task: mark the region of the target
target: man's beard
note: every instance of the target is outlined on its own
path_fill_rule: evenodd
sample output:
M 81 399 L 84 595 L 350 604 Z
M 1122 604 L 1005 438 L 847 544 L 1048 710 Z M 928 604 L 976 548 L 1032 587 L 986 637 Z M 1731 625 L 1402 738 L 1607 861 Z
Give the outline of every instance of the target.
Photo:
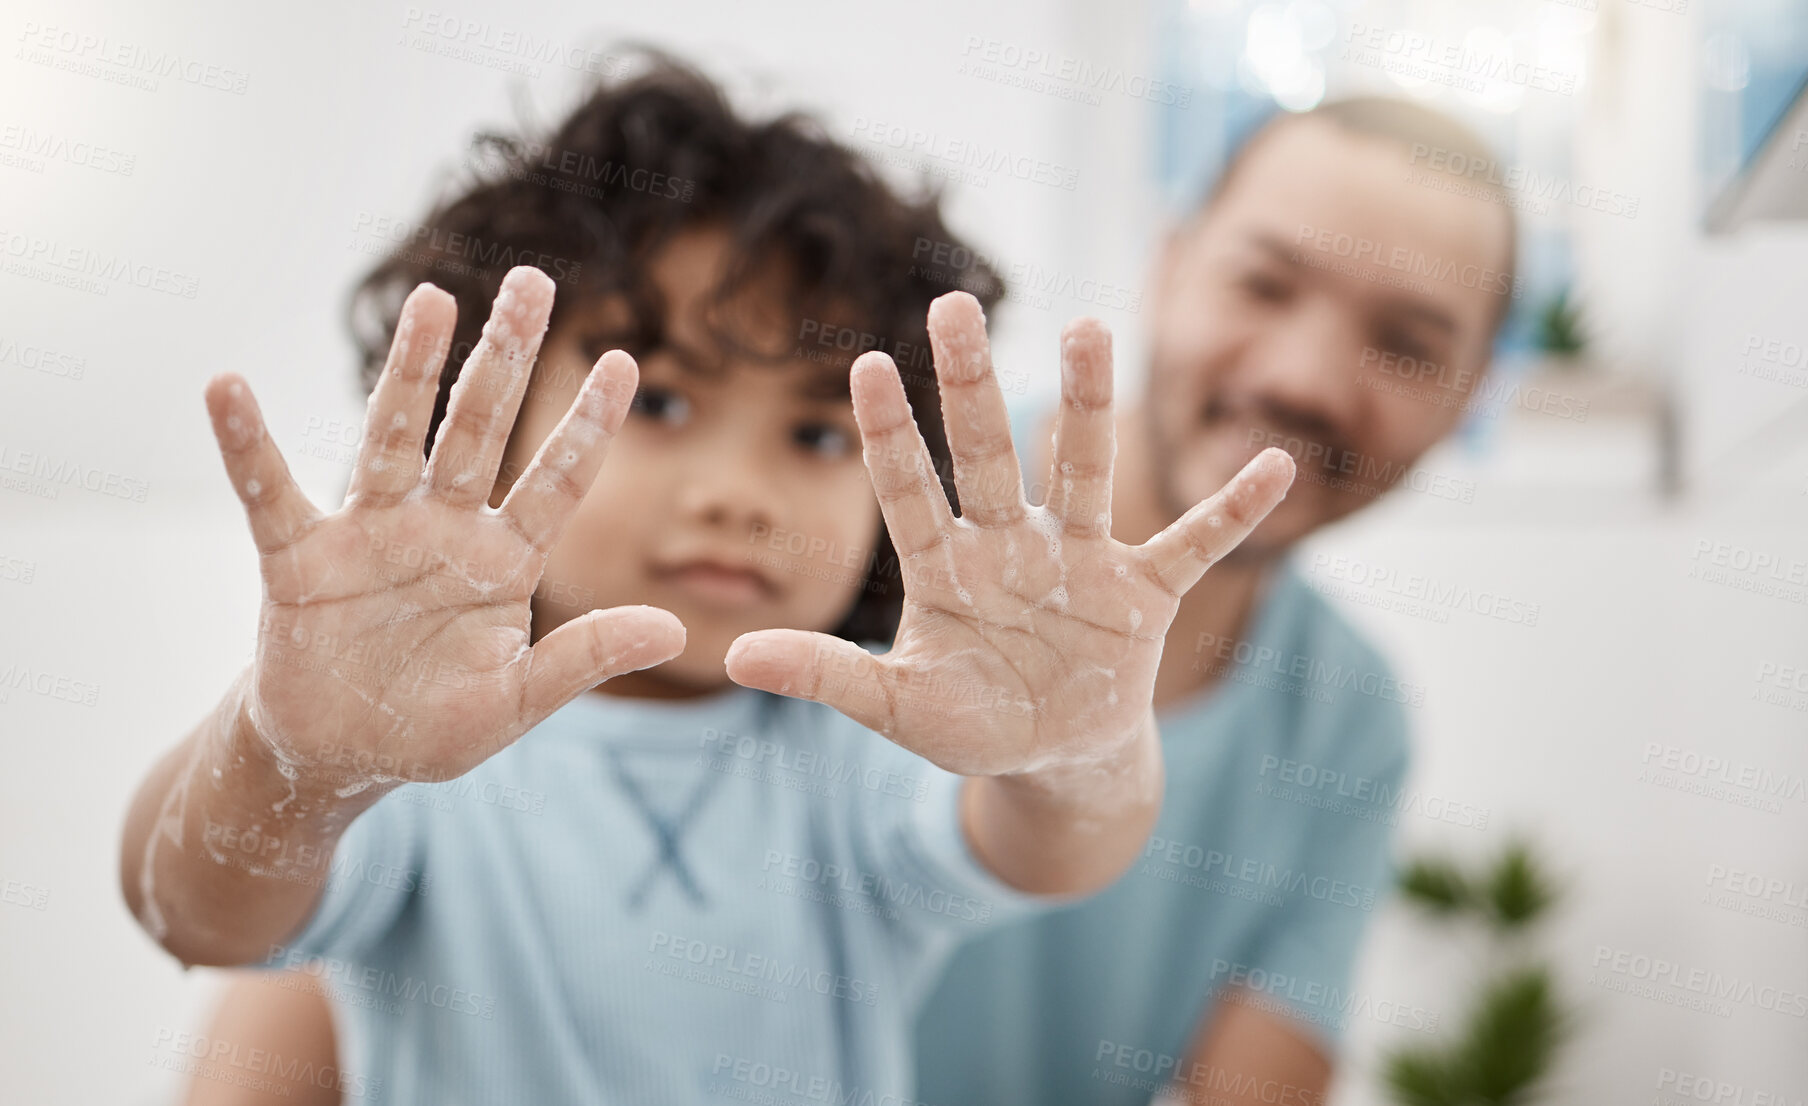
M 1175 458 L 1176 451 L 1161 429 L 1156 414 L 1161 405 L 1155 402 L 1143 404 L 1144 436 L 1149 445 L 1149 458 L 1155 486 L 1156 498 L 1165 525 L 1179 519 L 1199 501 L 1188 498 L 1178 485 L 1176 475 L 1178 468 Z M 1286 552 L 1291 542 L 1271 547 L 1252 534 L 1225 555 L 1219 563 L 1229 563 L 1236 566 L 1255 567 L 1271 562 Z

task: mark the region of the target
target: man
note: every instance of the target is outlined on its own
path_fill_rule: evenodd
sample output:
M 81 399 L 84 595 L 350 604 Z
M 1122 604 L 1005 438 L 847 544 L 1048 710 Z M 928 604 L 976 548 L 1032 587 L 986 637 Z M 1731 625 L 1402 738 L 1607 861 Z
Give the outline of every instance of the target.
M 1372 908 L 1391 882 L 1386 837 L 1406 771 L 1405 710 L 1423 691 L 1393 679 L 1379 657 L 1284 561 L 1298 539 L 1374 500 L 1456 424 L 1484 369 L 1514 285 L 1514 220 L 1504 195 L 1484 178 L 1456 175 L 1492 161 L 1482 142 L 1441 114 L 1403 101 L 1360 98 L 1271 121 L 1238 152 L 1208 198 L 1166 241 L 1151 281 L 1151 357 L 1146 397 L 1120 414 L 1113 508 L 1115 537 L 1135 542 L 1155 533 L 1268 444 L 1286 447 L 1300 463 L 1289 497 L 1185 599 L 1167 637 L 1155 693 L 1168 769 L 1164 810 L 1140 863 L 1104 894 L 1015 930 L 972 942 L 955 957 L 919 1021 L 919 1096 L 935 1106 L 1146 1102 L 1159 1093 L 1186 1102 L 1300 1104 L 1322 1102 L 1347 1011 L 1367 1008 L 1349 993 L 1350 968 Z M 1020 411 L 1017 441 L 1026 473 L 1046 473 L 1052 418 Z

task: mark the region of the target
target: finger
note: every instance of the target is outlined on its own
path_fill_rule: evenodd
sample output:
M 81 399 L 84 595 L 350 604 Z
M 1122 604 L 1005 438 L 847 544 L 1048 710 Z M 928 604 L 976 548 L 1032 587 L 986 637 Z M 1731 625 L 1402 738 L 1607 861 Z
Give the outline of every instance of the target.
M 1147 555 L 1149 566 L 1163 585 L 1177 595 L 1188 591 L 1209 568 L 1240 543 L 1284 497 L 1296 473 L 1293 459 L 1282 449 L 1270 447 L 1256 456 L 1217 494 L 1199 503 L 1139 548 Z
M 1115 449 L 1114 424 L 1112 408 L 1113 372 L 1110 331 L 1097 319 L 1081 318 L 1068 323 L 1061 335 L 1062 400 L 1056 421 L 1047 506 L 1068 532 L 1089 535 L 1109 534 L 1112 474 Z
M 658 607 L 634 605 L 595 610 L 561 624 L 532 647 L 527 660 L 528 670 L 523 682 L 523 716 L 524 725 L 531 727 L 577 695 L 614 676 L 650 667 L 676 656 L 683 650 L 687 634 L 676 616 Z
M 728 678 L 747 687 L 826 704 L 873 731 L 889 736 L 894 726 L 891 680 L 882 662 L 855 643 L 825 634 L 789 629 L 761 630 L 739 636 L 731 645 L 725 659 Z
M 944 424 L 954 463 L 954 475 L 962 517 L 984 527 L 1007 524 L 1024 517 L 1025 503 L 1019 462 L 1011 441 L 1006 407 L 991 362 L 983 312 L 977 300 L 966 292 L 950 292 L 933 300 L 928 313 L 928 326 L 940 393 Z
M 873 351 L 860 356 L 850 370 L 854 411 L 863 442 L 863 455 L 892 543 L 902 556 L 919 553 L 938 545 L 952 522 L 953 513 L 942 485 L 934 472 L 933 460 L 916 423 L 894 362 L 884 353 Z
M 543 552 L 551 549 L 593 483 L 614 434 L 619 430 L 631 403 L 639 373 L 633 358 L 621 350 L 610 350 L 595 364 L 566 414 L 544 442 L 498 508 L 532 546 Z
M 369 398 L 361 442 L 345 500 L 386 501 L 401 497 L 419 484 L 424 462 L 422 445 L 434 408 L 440 376 L 456 323 L 456 301 L 450 294 L 428 283 L 417 286 L 404 302 L 383 371 Z
M 516 266 L 505 276 L 482 334 L 453 387 L 445 420 L 439 428 L 425 476 L 433 494 L 454 506 L 472 507 L 489 501 L 506 443 L 549 318 L 555 288 L 551 279 L 531 266 Z
M 228 476 L 246 510 L 254 541 L 262 555 L 286 548 L 323 516 L 297 486 L 280 451 L 269 436 L 259 408 L 246 381 L 236 373 L 222 373 L 209 380 L 203 394 Z

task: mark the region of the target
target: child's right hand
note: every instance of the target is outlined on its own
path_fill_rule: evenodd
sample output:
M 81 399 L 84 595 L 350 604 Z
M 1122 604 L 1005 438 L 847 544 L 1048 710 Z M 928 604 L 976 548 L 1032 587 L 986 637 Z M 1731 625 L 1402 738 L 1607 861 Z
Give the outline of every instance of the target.
M 637 386 L 637 366 L 627 354 L 611 350 L 595 365 L 572 406 L 497 509 L 487 504 L 550 312 L 554 283 L 525 265 L 507 274 L 479 342 L 461 371 L 427 465 L 421 449 L 457 314 L 454 299 L 427 283 L 407 297 L 383 373 L 370 398 L 361 443 L 344 506 L 323 516 L 296 486 L 246 384 L 237 374 L 219 374 L 206 385 L 206 401 L 228 474 L 244 505 L 260 556 L 264 595 L 256 656 L 245 690 L 245 718 L 291 778 L 349 793 L 369 785 L 457 777 L 509 744 L 553 711 L 602 680 L 659 663 L 682 651 L 685 630 L 670 612 L 640 605 L 593 611 L 531 642 L 529 604 L 550 551 L 589 487 Z

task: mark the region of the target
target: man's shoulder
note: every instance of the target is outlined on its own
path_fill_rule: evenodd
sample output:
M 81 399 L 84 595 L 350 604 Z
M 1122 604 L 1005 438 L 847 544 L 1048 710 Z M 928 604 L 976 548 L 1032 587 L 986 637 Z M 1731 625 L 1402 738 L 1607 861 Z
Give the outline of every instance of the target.
M 1364 634 L 1336 604 L 1311 585 L 1291 561 L 1283 561 L 1276 569 L 1275 591 L 1290 596 L 1295 608 L 1294 628 L 1299 641 L 1310 645 L 1327 658 L 1337 659 L 1356 666 L 1362 670 L 1392 676 L 1392 667 L 1384 653 L 1368 636 Z
M 1163 732 L 1183 744 L 1214 744 L 1214 730 L 1250 757 L 1272 756 L 1347 770 L 1401 768 L 1407 755 L 1407 710 L 1423 702 L 1423 689 L 1397 677 L 1382 651 L 1327 599 L 1311 587 L 1296 569 L 1284 562 L 1277 568 L 1248 632 L 1218 646 L 1214 668 L 1220 682 L 1208 698 L 1162 719 Z
M 1424 705 L 1424 687 L 1399 677 L 1384 652 L 1325 596 L 1312 587 L 1291 563 L 1283 563 L 1277 571 L 1276 600 L 1290 600 L 1293 615 L 1285 632 L 1290 641 L 1289 669 L 1301 680 L 1302 712 L 1322 722 L 1308 730 L 1308 737 L 1336 740 L 1340 759 L 1360 759 L 1373 765 L 1406 759 L 1408 710 Z

